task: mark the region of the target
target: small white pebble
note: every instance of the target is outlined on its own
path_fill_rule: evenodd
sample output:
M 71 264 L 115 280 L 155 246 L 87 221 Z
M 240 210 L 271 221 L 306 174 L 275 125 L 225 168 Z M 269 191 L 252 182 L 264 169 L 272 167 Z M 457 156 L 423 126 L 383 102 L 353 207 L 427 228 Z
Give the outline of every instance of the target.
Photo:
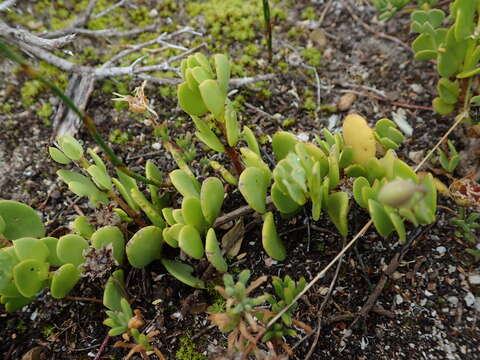
M 475 303 L 475 299 L 474 295 L 470 292 L 468 292 L 466 296 L 465 295 L 464 300 L 467 306 L 470 307 Z
M 469 279 L 470 284 L 475 285 L 479 285 L 480 283 L 480 274 L 472 274 L 468 276 L 468 281 Z
M 150 146 L 155 150 L 160 150 L 162 145 L 159 143 L 154 143 Z
M 445 254 L 446 250 L 447 249 L 443 246 L 440 246 L 436 248 L 436 251 L 441 255 Z

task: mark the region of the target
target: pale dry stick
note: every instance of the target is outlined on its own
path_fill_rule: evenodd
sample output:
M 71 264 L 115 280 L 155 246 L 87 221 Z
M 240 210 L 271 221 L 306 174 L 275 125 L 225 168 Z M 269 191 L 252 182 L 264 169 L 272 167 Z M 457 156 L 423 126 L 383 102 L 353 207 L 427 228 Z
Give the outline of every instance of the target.
M 16 1 L 17 0 L 6 0 L 0 4 L 0 12 L 3 11 L 8 10 L 8 8 L 14 5 Z
M 92 30 L 80 28 L 74 28 L 71 32 L 76 34 L 98 38 L 115 37 L 126 37 L 133 36 L 147 32 L 151 32 L 155 31 L 158 26 L 158 23 L 139 28 L 123 31 L 119 31 L 115 29 Z
M 21 29 L 14 28 L 7 25 L 4 21 L 0 20 L 0 34 L 5 37 L 13 39 L 20 42 L 24 42 L 31 45 L 40 47 L 49 50 L 56 50 L 72 42 L 75 38 L 75 34 L 72 34 L 52 39 L 46 39 L 35 35 L 25 30 Z
M 335 257 L 325 268 L 316 275 L 298 295 L 294 298 L 292 302 L 283 308 L 277 315 L 272 318 L 266 326 L 256 337 L 257 341 L 264 335 L 265 331 L 269 328 L 294 304 L 321 278 L 325 275 L 325 274 L 343 255 L 346 251 L 350 249 L 359 238 L 363 236 L 368 229 L 373 224 L 373 220 L 369 220 L 364 226 L 353 238 Z M 464 111 L 456 117 L 456 121 L 435 145 L 419 164 L 415 167 L 414 172 L 418 171 L 428 159 L 445 140 L 448 136 L 461 122 L 466 117 L 466 112 Z
M 329 0 L 329 1 L 326 5 L 319 19 L 318 24 L 318 28 L 320 28 L 325 18 L 325 17 L 333 2 L 333 0 Z
M 333 292 L 333 289 L 337 280 L 342 264 L 343 256 L 339 261 L 333 278 L 329 287 L 328 292 L 323 301 L 318 312 L 318 318 L 317 327 L 314 339 L 312 343 L 309 351 L 306 356 L 304 360 L 309 360 L 312 355 L 317 345 L 322 327 L 322 321 L 323 313 L 328 302 Z M 345 244 L 345 238 L 343 238 L 342 246 L 346 245 Z
M 115 55 L 110 59 L 103 64 L 102 67 L 108 67 L 116 62 L 122 58 L 135 52 L 139 51 L 144 48 L 158 43 L 163 40 L 171 39 L 176 36 L 187 32 L 192 34 L 201 36 L 203 34 L 193 31 L 192 27 L 186 27 L 175 32 L 170 34 L 164 33 L 161 34 L 156 38 L 134 46 L 128 49 L 122 51 Z M 193 49 L 198 49 L 198 46 Z
M 110 12 L 123 5 L 130 2 L 132 0 L 122 0 L 101 12 L 92 17 L 92 20 L 95 20 L 101 17 L 106 15 Z

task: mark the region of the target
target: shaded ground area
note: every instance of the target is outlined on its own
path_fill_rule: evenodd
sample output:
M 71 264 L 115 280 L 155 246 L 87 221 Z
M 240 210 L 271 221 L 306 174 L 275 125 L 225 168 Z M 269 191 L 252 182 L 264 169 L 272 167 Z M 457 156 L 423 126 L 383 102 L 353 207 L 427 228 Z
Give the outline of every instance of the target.
M 273 72 L 277 75 L 272 81 L 252 84 L 237 89 L 232 97 L 242 110 L 242 123 L 251 125 L 265 142 L 264 149 L 269 149 L 267 136 L 282 128 L 312 139 L 325 126 L 332 130 L 338 130 L 345 112 L 314 111 L 318 105 L 336 105 L 348 89 L 358 94 L 344 110 L 361 114 L 372 123 L 383 117 L 404 118 L 414 130 L 398 154 L 412 165 L 438 141 L 453 121 L 420 108 L 429 106 L 435 92 L 436 75 L 432 64 L 415 62 L 409 49 L 380 35 L 385 33 L 409 44 L 414 37 L 408 33 L 408 16 L 400 16 L 386 24 L 376 22 L 374 9 L 359 2 L 353 12 L 377 32 L 372 33 L 354 19 L 343 1 L 334 1 L 320 25 L 326 2 L 281 1 L 274 3 L 274 64 L 268 65 L 262 41 L 260 15 L 252 20 L 254 34 L 243 41 L 232 39 L 223 41 L 202 11 L 191 20 L 187 4 L 180 3 L 169 18 L 180 25 L 192 24 L 194 28 L 207 34 L 208 52 L 225 50 L 246 70 L 236 72 L 239 77 Z M 454 230 L 449 223 L 451 213 L 440 208 L 436 224 L 420 233 L 398 268 L 388 280 L 377 304 L 384 310 L 373 312 L 353 326 L 345 316 L 359 311 L 399 247 L 395 238 L 383 239 L 370 230 L 345 257 L 331 300 L 324 313 L 325 320 L 312 359 L 340 358 L 351 359 L 479 359 L 480 337 L 478 325 L 480 286 L 469 281 L 469 276 L 478 271 L 478 264 L 465 252 L 466 244 L 454 236 Z M 11 108 L 0 113 L 0 198 L 24 201 L 42 212 L 49 231 L 58 231 L 79 213 L 93 213 L 86 202 L 72 195 L 55 176 L 56 166 L 46 155 L 53 131 L 38 115 L 38 105 L 55 99 L 41 93 L 29 107 L 21 103 L 21 89 L 26 79 L 3 61 L 1 70 L 5 81 L 0 84 L 0 96 Z M 0 352 L 8 359 L 18 359 L 35 345 L 44 347 L 45 359 L 79 359 L 94 358 L 108 330 L 101 323 L 105 317 L 101 303 L 88 301 L 54 300 L 46 293 L 24 310 L 13 314 L 0 313 Z M 141 309 L 150 329 L 161 330 L 154 342 L 168 358 L 174 359 L 183 339 L 194 336 L 198 353 L 213 357 L 213 348 L 225 346 L 226 336 L 210 328 L 204 310 L 218 299 L 213 291 L 194 291 L 171 278 L 158 263 L 142 271 L 129 269 L 127 289 L 134 300 L 132 307 Z M 260 220 L 252 215 L 244 218 L 247 230 L 240 253 L 248 256 L 230 261 L 232 274 L 248 267 L 255 278 L 264 274 L 312 278 L 341 250 L 341 240 L 331 223 L 323 216 L 317 224 L 310 224 L 303 214 L 278 226 L 286 241 L 289 255 L 284 263 L 269 262 L 260 244 Z M 100 129 L 133 170 L 142 170 L 146 160 L 151 159 L 166 172 L 174 168 L 173 162 L 142 118 L 115 107 L 104 82 L 99 82 L 88 106 Z M 168 126 L 171 138 L 180 140 L 181 146 L 192 151 L 191 165 L 202 178 L 210 174 L 204 160 L 209 155 L 186 135 L 195 131 L 176 104 L 173 88 L 150 85 L 145 89 L 161 119 Z M 315 285 L 301 303 L 297 317 L 313 327 L 317 325 L 317 314 L 333 275 L 332 271 Z M 71 296 L 101 299 L 104 279 L 96 282 L 84 281 L 76 287 Z M 303 338 L 287 338 L 295 350 L 295 358 L 304 359 L 312 344 L 313 337 Z M 355 234 L 368 220 L 367 215 L 355 205 L 350 212 L 350 234 Z M 243 204 L 238 193 L 233 192 L 226 198 L 224 211 L 233 210 Z M 111 347 L 111 339 L 103 352 L 104 358 L 121 358 L 123 353 Z M 141 84 L 139 80 L 123 81 L 128 91 Z M 455 209 L 456 205 L 448 199 L 440 198 L 442 206 Z M 81 128 L 78 137 L 87 144 L 94 145 Z M 320 104 L 317 97 L 317 83 L 312 66 L 319 74 Z M 185 46 L 194 45 L 196 40 L 186 38 Z M 147 1 L 144 6 L 159 6 Z

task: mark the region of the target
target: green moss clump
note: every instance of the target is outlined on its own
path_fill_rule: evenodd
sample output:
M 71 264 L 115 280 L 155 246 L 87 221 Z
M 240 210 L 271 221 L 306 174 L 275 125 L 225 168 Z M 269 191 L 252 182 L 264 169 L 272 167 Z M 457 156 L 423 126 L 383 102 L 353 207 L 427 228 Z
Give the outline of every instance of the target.
M 316 18 L 316 14 L 314 10 L 314 8 L 309 6 L 310 7 L 305 8 L 301 15 L 301 19 L 306 20 L 313 20 Z
M 254 0 L 212 0 L 208 1 L 192 1 L 187 6 L 187 14 L 193 18 L 200 15 L 204 16 L 206 25 L 208 26 L 207 32 L 212 35 L 215 39 L 232 42 L 233 40 L 242 41 L 254 39 L 259 34 L 263 24 L 261 14 L 261 7 L 258 1 Z
M 284 119 L 282 123 L 282 127 L 287 128 L 293 126 L 296 122 L 297 121 L 296 119 L 292 117 L 287 117 L 289 118 Z
M 200 353 L 196 350 L 196 347 L 192 340 L 190 335 L 186 333 L 186 335 L 180 338 L 180 342 L 181 346 L 175 355 L 177 360 L 207 360 L 208 358 L 207 356 Z
M 53 108 L 51 104 L 48 102 L 44 103 L 43 103 L 41 107 L 36 111 L 37 115 L 41 118 L 46 126 L 50 126 L 51 125 L 51 121 L 50 118 L 53 112 Z
M 314 67 L 319 67 L 321 63 L 321 52 L 317 49 L 313 47 L 311 47 L 305 49 L 301 51 L 301 54 L 305 59 L 308 64 Z
M 22 100 L 24 107 L 30 107 L 34 102 L 36 98 L 39 94 L 43 86 L 40 81 L 34 80 L 29 80 L 24 83 L 20 91 Z
M 111 143 L 119 144 L 123 144 L 129 141 L 129 136 L 127 133 L 123 132 L 119 129 L 115 129 L 109 134 L 109 138 L 108 138 Z

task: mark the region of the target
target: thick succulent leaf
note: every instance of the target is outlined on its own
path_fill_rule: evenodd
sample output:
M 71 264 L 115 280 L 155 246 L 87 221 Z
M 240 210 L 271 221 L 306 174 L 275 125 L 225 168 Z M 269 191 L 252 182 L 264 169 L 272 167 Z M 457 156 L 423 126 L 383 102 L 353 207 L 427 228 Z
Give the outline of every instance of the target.
M 153 261 L 161 257 L 163 242 L 162 229 L 155 226 L 147 226 L 136 232 L 126 245 L 126 252 L 129 263 L 136 268 L 142 268 L 144 267 Z
M 369 212 L 373 221 L 375 227 L 377 231 L 382 237 L 387 237 L 395 229 L 393 224 L 389 216 L 382 205 L 376 201 L 371 198 L 368 202 Z
M 58 258 L 57 254 L 56 249 L 58 242 L 58 238 L 52 237 L 45 237 L 38 240 L 41 242 L 46 245 L 49 251 L 48 257 L 47 257 L 46 261 L 52 266 L 59 266 L 63 265 L 63 262 Z
M 124 285 L 124 274 L 123 270 L 115 270 L 109 278 L 105 286 L 105 289 L 103 295 L 103 305 L 112 311 L 121 311 L 121 307 L 120 302 L 124 295 L 124 290 L 122 289 Z
M 0 215 L 5 223 L 5 227 L 1 234 L 7 239 L 12 240 L 23 237 L 41 237 L 45 236 L 45 228 L 41 219 L 34 209 L 29 206 L 19 202 L 11 200 L 0 200 Z
M 220 213 L 221 209 L 224 199 L 225 195 L 223 185 L 219 179 L 215 177 L 208 177 L 202 184 L 200 195 L 200 199 L 201 209 L 204 216 L 206 220 L 209 225 L 213 224 L 213 223 Z
M 184 197 L 182 203 L 182 215 L 185 223 L 194 227 L 198 232 L 203 233 L 205 229 L 207 224 L 202 212 L 202 209 L 199 198 L 195 197 Z
M 218 152 L 224 152 L 225 148 L 224 146 L 215 134 L 205 122 L 196 116 L 191 116 L 197 129 L 196 135 L 202 142 L 210 148 Z
M 96 165 L 92 165 L 87 168 L 87 171 L 96 185 L 102 190 L 108 190 L 106 191 L 112 190 L 112 181 L 110 177 L 106 171 Z
M 177 248 L 179 247 L 178 240 L 181 229 L 186 225 L 182 224 L 174 224 L 173 226 L 165 228 L 163 231 L 163 236 L 166 243 L 172 247 Z
M 45 262 L 49 255 L 49 250 L 46 244 L 38 239 L 37 238 L 25 237 L 13 241 L 13 245 L 15 252 L 16 257 L 21 261 L 28 259 L 34 259 L 40 262 Z
M 222 54 L 215 54 L 214 57 L 215 68 L 218 84 L 225 94 L 228 92 L 228 87 L 230 79 L 231 67 L 230 62 L 226 56 Z
M 237 119 L 237 113 L 230 105 L 225 112 L 225 128 L 228 145 L 231 147 L 235 147 L 237 144 L 240 137 L 240 126 Z
M 353 162 L 360 165 L 364 165 L 367 161 L 375 156 L 376 148 L 376 144 L 372 129 L 368 125 L 364 118 L 356 114 L 350 114 L 345 119 L 343 123 L 343 137 L 346 145 L 351 147 L 353 150 Z
M 273 213 L 269 212 L 264 215 L 264 221 L 262 229 L 262 243 L 263 247 L 269 256 L 276 260 L 281 261 L 285 260 L 286 256 L 286 250 L 284 245 L 277 232 L 274 220 Z
M 261 155 L 258 143 L 255 136 L 253 132 L 248 126 L 244 126 L 243 129 L 243 138 L 246 142 L 249 149 L 253 151 L 259 156 L 261 156 Z
M 93 233 L 94 233 L 95 229 L 91 223 L 89 217 L 85 216 L 77 216 L 74 221 L 70 223 L 70 228 L 77 234 L 87 239 L 89 239 Z
M 65 264 L 70 263 L 76 266 L 81 264 L 86 260 L 83 254 L 84 250 L 88 248 L 88 242 L 82 237 L 78 235 L 74 234 L 68 234 L 59 238 L 56 249 L 58 258 Z
M 295 146 L 298 142 L 297 138 L 292 133 L 284 131 L 277 131 L 272 137 L 272 148 L 276 161 L 278 162 L 286 157 L 289 153 L 295 149 Z
M 208 112 L 208 110 L 201 96 L 199 91 L 192 90 L 186 81 L 178 86 L 177 95 L 180 107 L 187 113 L 190 115 L 201 116 Z
M 70 163 L 72 160 L 66 156 L 63 152 L 58 149 L 54 147 L 49 147 L 49 153 L 52 159 L 58 163 L 66 165 Z
M 329 216 L 341 235 L 345 238 L 348 234 L 348 223 L 347 219 L 349 207 L 349 199 L 347 193 L 340 191 L 342 192 L 337 192 L 330 195 L 328 197 L 326 209 Z
M 196 228 L 190 225 L 184 225 L 180 231 L 178 241 L 179 247 L 188 255 L 193 258 L 197 259 L 201 259 L 204 255 L 204 247 L 198 231 Z
M 357 177 L 359 178 L 356 178 L 353 184 L 353 194 L 354 198 L 359 205 L 360 206 L 366 209 L 368 205 L 368 200 L 363 197 L 362 189 L 366 187 L 370 188 L 370 184 L 368 180 L 366 178 L 362 177 Z
M 275 182 L 271 188 L 271 195 L 272 201 L 275 206 L 281 213 L 286 214 L 291 214 L 297 211 L 300 207 L 289 195 L 285 194 L 281 191 Z
M 53 274 L 51 283 L 50 290 L 52 297 L 59 299 L 65 297 L 76 284 L 80 278 L 80 271 L 72 264 L 64 264 L 57 270 Z
M 200 197 L 199 191 L 200 189 L 200 185 L 197 180 L 192 179 L 184 170 L 176 169 L 169 174 L 170 179 L 175 188 L 185 197 L 187 196 Z
M 192 275 L 194 269 L 190 265 L 186 264 L 176 261 L 169 260 L 162 257 L 161 261 L 163 265 L 170 274 L 180 281 L 192 287 L 199 288 L 205 288 L 204 282 L 200 279 Z
M 222 254 L 214 229 L 210 228 L 207 233 L 206 238 L 205 252 L 208 260 L 217 270 L 221 272 L 225 272 L 228 270 L 228 266 Z
M 239 181 L 239 190 L 249 205 L 254 210 L 262 214 L 266 212 L 266 197 L 269 184 L 269 175 L 262 169 L 254 167 L 248 167 L 241 173 Z
M 221 117 L 221 116 L 224 111 L 225 102 L 226 98 L 226 94 L 220 87 L 217 81 L 213 80 L 204 80 L 199 86 L 200 93 L 203 101 L 208 110 L 212 113 L 218 121 Z
M 72 160 L 77 161 L 81 159 L 83 155 L 83 149 L 81 145 L 73 136 L 69 135 L 60 136 L 57 140 L 60 146 L 62 151 L 66 156 Z
M 29 259 L 19 262 L 13 269 L 13 276 L 15 285 L 22 296 L 27 297 L 33 297 L 44 287 L 48 274 L 48 263 L 43 262 L 33 259 Z

